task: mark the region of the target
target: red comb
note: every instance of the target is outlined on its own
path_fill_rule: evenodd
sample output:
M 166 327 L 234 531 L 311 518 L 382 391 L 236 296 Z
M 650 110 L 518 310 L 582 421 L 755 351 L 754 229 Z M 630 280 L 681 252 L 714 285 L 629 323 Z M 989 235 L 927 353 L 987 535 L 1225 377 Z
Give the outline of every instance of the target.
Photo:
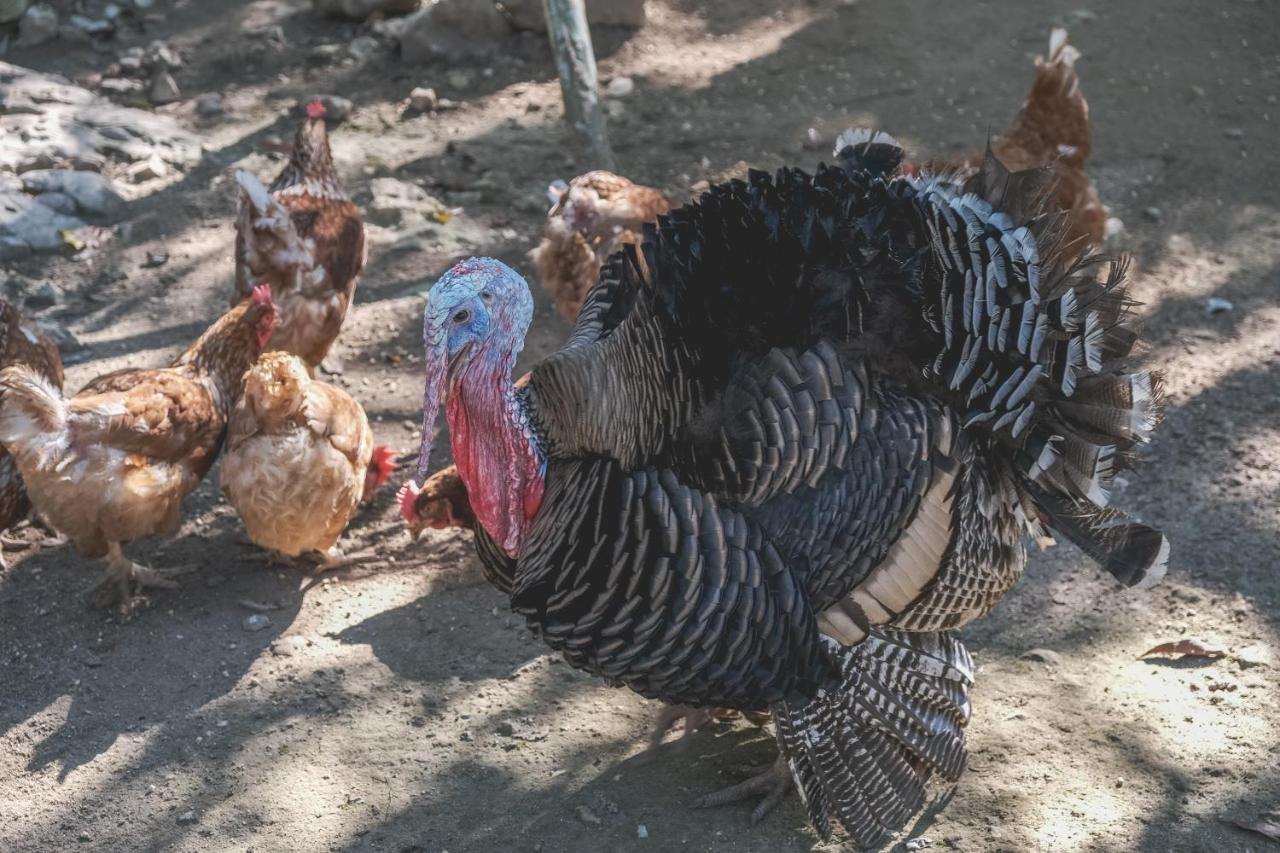
M 272 296 L 270 284 L 264 282 L 255 287 L 252 292 L 251 299 L 252 303 L 261 306 L 273 306 Z
M 396 454 L 394 450 L 384 445 L 379 445 L 372 449 L 371 462 L 374 464 L 385 467 L 389 466 L 389 470 L 394 470 L 397 466 L 393 461 Z
M 411 480 L 403 485 L 398 493 L 397 498 L 399 502 L 401 514 L 405 521 L 411 524 L 416 520 L 416 514 L 414 509 L 414 505 L 417 497 L 421 490 L 419 486 Z
M 323 118 L 326 114 L 326 108 L 320 100 L 315 100 L 306 105 L 306 114 L 309 119 L 316 119 Z

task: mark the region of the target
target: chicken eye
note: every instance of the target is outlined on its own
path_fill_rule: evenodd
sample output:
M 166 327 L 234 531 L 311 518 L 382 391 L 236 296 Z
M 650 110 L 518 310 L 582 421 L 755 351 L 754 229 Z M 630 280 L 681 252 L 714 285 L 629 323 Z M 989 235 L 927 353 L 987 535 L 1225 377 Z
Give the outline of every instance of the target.
M 494 295 L 490 291 L 484 290 L 486 291 L 481 291 L 480 296 L 482 300 L 486 303 L 492 303 L 494 299 Z
M 470 312 L 466 309 L 462 309 L 453 315 L 453 322 L 460 325 L 468 322 L 471 316 Z

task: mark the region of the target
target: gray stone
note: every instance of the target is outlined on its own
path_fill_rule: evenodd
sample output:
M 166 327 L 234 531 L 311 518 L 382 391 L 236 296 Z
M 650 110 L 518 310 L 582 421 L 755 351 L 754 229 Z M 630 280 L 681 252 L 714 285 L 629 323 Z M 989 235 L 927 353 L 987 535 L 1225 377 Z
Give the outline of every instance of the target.
M 314 11 L 321 14 L 362 20 L 377 12 L 390 15 L 403 14 L 415 11 L 420 5 L 419 0 L 312 0 L 312 7 Z
M 61 192 L 47 192 L 37 196 L 36 201 L 60 213 L 72 215 L 76 212 L 76 204 L 73 198 L 66 194 Z
M 194 110 L 197 115 L 206 118 L 218 117 L 224 113 L 224 105 L 222 96 L 217 93 L 205 93 L 196 98 L 194 104 Z
M 590 26 L 613 26 L 637 28 L 645 23 L 644 0 L 585 0 L 587 21 Z M 512 25 L 518 29 L 530 30 L 545 33 L 547 29 L 542 0 L 503 0 L 502 6 Z
M 31 171 L 21 175 L 25 192 L 39 195 L 48 192 L 64 193 L 74 199 L 79 212 L 95 215 L 113 215 L 119 211 L 123 200 L 114 190 L 108 180 L 95 172 L 50 169 Z
M 18 20 L 26 11 L 29 5 L 29 0 L 0 0 L 0 23 L 5 23 Z
M 438 98 L 434 89 L 426 87 L 417 87 L 411 91 L 408 100 L 408 107 L 413 110 L 419 112 L 426 112 L 435 110 L 438 105 Z
M 1203 307 L 1203 312 L 1205 316 L 1211 317 L 1223 313 L 1234 311 L 1234 305 L 1230 300 L 1220 297 L 1208 297 L 1205 301 Z
M 245 632 L 257 632 L 263 630 L 271 625 L 271 621 L 265 614 L 255 613 L 246 617 L 242 622 L 242 627 Z
M 169 173 L 169 168 L 158 155 L 153 155 L 146 160 L 132 164 L 127 171 L 128 177 L 132 183 L 141 183 L 163 177 Z
M 634 82 L 630 77 L 622 76 L 611 79 L 606 88 L 606 94 L 612 98 L 623 98 L 628 96 L 634 92 L 635 86 Z
M 1062 664 L 1062 658 L 1058 653 L 1052 650 L 1043 648 L 1033 648 L 1023 653 L 1020 658 L 1024 660 L 1056 666 Z
M 382 51 L 382 44 L 378 39 L 371 36 L 361 36 L 352 40 L 347 49 L 350 56 L 360 64 L 365 64 Z
M 146 64 L 146 58 L 141 48 L 135 48 L 121 55 L 117 61 L 121 71 L 128 76 L 137 76 L 141 75 Z
M 503 16 L 494 4 L 480 0 L 435 0 L 403 22 L 399 37 L 402 58 L 407 62 L 415 63 L 438 59 L 454 60 L 490 56 L 497 50 L 498 46 L 509 34 L 509 28 Z
M 20 20 L 18 46 L 23 47 L 29 47 L 43 44 L 57 37 L 59 26 L 58 13 L 50 6 L 42 4 L 29 7 Z
M 181 93 L 174 78 L 166 71 L 160 70 L 152 78 L 148 94 L 149 101 L 156 105 L 162 105 L 172 103 L 181 99 Z
M 58 212 L 23 193 L 0 193 L 0 238 L 12 238 L 5 241 L 5 252 L 11 257 L 21 256 L 29 252 L 45 252 L 60 251 L 66 247 L 61 232 L 72 231 L 84 227 L 85 223 L 79 219 Z
M 176 817 L 177 823 L 185 825 L 194 823 L 197 820 L 194 811 L 187 810 Z
M 166 43 L 160 40 L 155 40 L 150 44 L 145 53 L 145 59 L 148 67 L 155 69 L 172 70 L 183 67 L 184 61 L 181 56 Z
M 366 202 L 365 217 L 368 222 L 384 227 L 395 227 L 407 225 L 425 224 L 427 220 L 448 219 L 448 208 L 417 185 L 396 178 L 384 177 L 372 179 L 368 189 L 361 197 Z
M 111 21 L 101 18 L 92 18 L 82 15 L 72 14 L 67 21 L 74 29 L 90 37 L 108 36 L 115 31 L 115 24 Z
M 30 256 L 33 248 L 25 241 L 18 237 L 10 235 L 0 235 L 0 261 L 19 260 Z
M 146 87 L 143 81 L 127 77 L 109 78 L 102 80 L 98 87 L 100 91 L 115 95 L 127 95 L 141 92 Z

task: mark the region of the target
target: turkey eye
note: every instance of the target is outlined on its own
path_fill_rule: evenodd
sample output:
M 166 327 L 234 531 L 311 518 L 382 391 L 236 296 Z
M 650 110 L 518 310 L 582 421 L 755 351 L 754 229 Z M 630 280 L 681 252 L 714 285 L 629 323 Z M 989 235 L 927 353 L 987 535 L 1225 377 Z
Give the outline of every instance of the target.
M 470 311 L 464 309 L 457 312 L 452 319 L 457 324 L 465 324 L 470 318 Z
M 482 300 L 486 303 L 492 303 L 494 297 L 492 293 L 488 291 L 482 291 L 480 294 Z

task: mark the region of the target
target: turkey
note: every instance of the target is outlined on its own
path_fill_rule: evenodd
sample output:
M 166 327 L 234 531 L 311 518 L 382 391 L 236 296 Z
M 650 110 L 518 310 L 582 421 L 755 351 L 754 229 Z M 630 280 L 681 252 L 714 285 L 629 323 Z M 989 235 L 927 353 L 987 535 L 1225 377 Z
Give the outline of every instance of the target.
M 885 842 L 923 806 L 930 780 L 955 781 L 963 770 L 973 664 L 955 629 L 987 613 L 1023 573 L 1026 536 L 1058 533 L 1131 587 L 1152 584 L 1165 572 L 1169 545 L 1160 533 L 1106 506 L 1114 473 L 1130 464 L 1159 421 L 1160 377 L 1122 366 L 1138 337 L 1123 283 L 1126 265 L 1062 250 L 1061 215 L 1045 213 L 1043 173 L 1010 173 L 991 155 L 964 183 L 948 175 L 903 175 L 901 147 L 885 134 L 850 130 L 838 142 L 835 165 L 807 172 L 786 168 L 719 185 L 645 229 L 643 274 L 633 249 L 611 258 L 565 346 L 533 369 L 526 387 L 516 390 L 510 376 L 532 316 L 532 298 L 524 279 L 495 259 L 469 259 L 454 266 L 431 288 L 425 311 L 426 386 L 420 464 L 401 504 L 427 476 L 437 409 L 445 405 L 452 451 L 476 515 L 476 546 L 487 575 L 541 638 L 574 666 L 667 703 L 772 711 L 783 766 L 795 780 L 813 825 L 825 839 L 838 827 L 864 847 Z

